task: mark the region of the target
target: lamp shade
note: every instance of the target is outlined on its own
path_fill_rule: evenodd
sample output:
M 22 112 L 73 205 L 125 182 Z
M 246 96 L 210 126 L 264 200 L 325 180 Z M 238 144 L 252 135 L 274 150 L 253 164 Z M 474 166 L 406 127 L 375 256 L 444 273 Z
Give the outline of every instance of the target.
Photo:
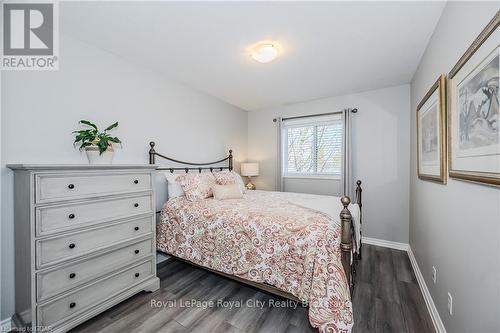
M 244 176 L 258 176 L 259 174 L 259 164 L 257 163 L 242 163 L 241 166 L 241 175 Z

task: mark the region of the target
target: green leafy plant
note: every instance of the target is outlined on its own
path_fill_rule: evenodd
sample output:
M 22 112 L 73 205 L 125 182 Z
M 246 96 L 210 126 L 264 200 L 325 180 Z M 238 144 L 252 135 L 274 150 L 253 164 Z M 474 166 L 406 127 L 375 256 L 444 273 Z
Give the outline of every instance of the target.
M 80 145 L 79 150 L 81 151 L 90 146 L 97 146 L 100 155 L 107 150 L 113 143 L 121 144 L 121 140 L 116 137 L 112 137 L 107 133 L 118 126 L 118 121 L 109 126 L 103 131 L 99 131 L 96 125 L 89 121 L 85 120 L 80 120 L 78 124 L 88 127 L 87 129 L 83 129 L 74 131 L 71 133 L 75 134 L 75 138 L 74 145 Z

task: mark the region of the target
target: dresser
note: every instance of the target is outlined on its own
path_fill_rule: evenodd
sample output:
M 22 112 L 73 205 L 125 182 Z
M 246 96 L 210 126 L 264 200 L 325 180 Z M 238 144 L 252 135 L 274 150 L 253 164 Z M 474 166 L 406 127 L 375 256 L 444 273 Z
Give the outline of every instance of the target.
M 53 332 L 65 332 L 116 304 L 141 291 L 153 291 L 159 288 L 159 280 L 156 276 L 154 166 L 148 165 L 16 165 L 8 165 L 14 172 L 15 238 L 15 266 L 16 322 L 39 331 L 46 331 L 49 326 Z

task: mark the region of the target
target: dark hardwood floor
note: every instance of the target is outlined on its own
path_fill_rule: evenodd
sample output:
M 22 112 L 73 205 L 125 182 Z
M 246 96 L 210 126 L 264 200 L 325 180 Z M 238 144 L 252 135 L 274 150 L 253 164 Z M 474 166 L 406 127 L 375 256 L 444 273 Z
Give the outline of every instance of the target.
M 161 288 L 153 293 L 141 293 L 114 307 L 74 329 L 72 332 L 163 332 L 167 333 L 182 332 L 218 333 L 227 332 L 294 332 L 317 332 L 309 325 L 307 309 L 299 305 L 298 308 L 269 306 L 270 302 L 285 302 L 285 299 L 269 294 L 173 259 L 159 264 L 158 273 L 161 280 Z M 357 270 L 357 282 L 353 302 L 355 324 L 352 332 L 414 332 L 418 333 L 435 332 L 408 257 L 405 252 L 379 247 L 363 245 L 363 257 Z M 187 306 L 191 300 L 214 302 L 213 307 L 206 303 L 191 307 Z M 216 300 L 228 301 L 226 305 L 241 301 L 241 307 L 220 306 Z M 152 306 L 153 301 L 157 303 L 171 301 L 165 308 Z M 245 303 L 250 299 L 251 306 Z M 266 304 L 261 309 L 260 304 Z

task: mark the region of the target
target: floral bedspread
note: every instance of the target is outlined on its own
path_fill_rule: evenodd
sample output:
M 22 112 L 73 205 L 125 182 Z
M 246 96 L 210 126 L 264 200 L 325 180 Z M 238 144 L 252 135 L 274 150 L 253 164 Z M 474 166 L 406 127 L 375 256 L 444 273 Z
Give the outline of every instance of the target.
M 183 197 L 173 198 L 166 203 L 161 212 L 161 221 L 157 229 L 157 249 L 166 252 L 199 265 L 256 282 L 269 284 L 293 295 L 302 301 L 309 303 L 309 319 L 312 326 L 318 328 L 320 332 L 349 332 L 353 324 L 352 307 L 347 280 L 342 266 L 340 246 L 341 228 L 339 220 L 333 220 L 324 214 L 290 203 L 290 198 L 294 196 L 310 196 L 305 194 L 257 191 L 248 191 L 242 199 L 216 200 L 212 198 L 195 201 L 190 201 Z

